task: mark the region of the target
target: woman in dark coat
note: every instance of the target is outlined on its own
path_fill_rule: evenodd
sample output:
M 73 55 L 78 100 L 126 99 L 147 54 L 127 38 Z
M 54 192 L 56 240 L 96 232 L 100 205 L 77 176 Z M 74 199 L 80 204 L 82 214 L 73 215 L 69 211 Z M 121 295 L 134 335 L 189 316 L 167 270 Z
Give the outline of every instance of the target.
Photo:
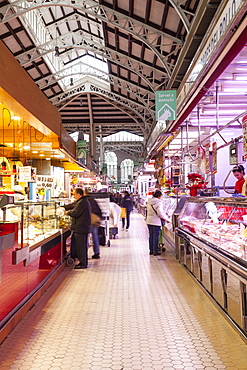
M 79 264 L 74 267 L 76 269 L 83 269 L 87 268 L 88 262 L 88 254 L 87 256 L 88 248 L 88 234 L 90 230 L 91 222 L 91 207 L 82 189 L 80 188 L 75 188 L 74 194 L 75 202 L 64 206 L 66 210 L 66 214 L 70 216 L 72 219 L 71 229 L 72 233 L 71 244 L 71 257 L 74 259 L 75 255 L 73 255 L 74 251 L 76 252 L 76 256 L 79 259 Z

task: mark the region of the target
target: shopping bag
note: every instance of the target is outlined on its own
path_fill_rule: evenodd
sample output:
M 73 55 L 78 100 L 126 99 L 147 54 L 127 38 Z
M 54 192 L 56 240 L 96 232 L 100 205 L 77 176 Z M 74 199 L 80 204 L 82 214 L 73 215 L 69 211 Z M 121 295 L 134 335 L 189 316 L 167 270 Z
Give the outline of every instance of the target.
M 100 226 L 101 218 L 97 215 L 93 213 L 91 213 L 91 225 L 95 227 L 99 227 Z
M 121 208 L 120 218 L 126 218 L 126 208 L 121 207 L 123 208 Z

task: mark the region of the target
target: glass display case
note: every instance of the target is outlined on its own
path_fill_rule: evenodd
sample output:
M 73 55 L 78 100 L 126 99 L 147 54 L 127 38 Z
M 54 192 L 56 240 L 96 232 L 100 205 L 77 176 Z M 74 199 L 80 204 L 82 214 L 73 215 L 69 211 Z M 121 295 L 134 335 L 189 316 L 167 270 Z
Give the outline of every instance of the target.
M 179 223 L 176 229 L 176 234 L 180 261 L 207 292 L 209 297 L 213 299 L 231 323 L 241 334 L 247 340 L 247 198 L 192 197 L 187 199 L 178 219 Z
M 39 202 L 24 201 L 14 203 L 12 198 L 6 199 L 7 195 L 0 198 L 0 283 L 2 295 L 0 297 L 0 327 L 6 326 L 12 319 L 15 320 L 15 315 L 26 303 L 28 306 L 30 297 L 34 298 L 35 292 L 39 290 L 44 284 L 50 284 L 65 266 L 64 260 L 67 254 L 69 247 L 67 240 L 70 234 L 70 217 L 64 214 L 64 208 L 60 206 L 67 201 L 63 199 Z M 37 294 L 36 300 L 40 294 Z
M 178 252 L 176 248 L 176 241 L 175 228 L 177 227 L 178 223 L 178 217 L 184 204 L 186 200 L 186 196 L 166 196 L 162 198 L 163 204 L 163 209 L 167 217 L 167 220 L 162 228 L 162 236 L 163 244 L 167 247 L 168 247 L 171 253 L 177 258 L 178 258 Z
M 0 218 L 1 230 L 8 228 L 10 224 L 18 223 L 18 248 L 22 248 L 26 246 L 31 246 L 53 235 L 57 232 L 69 226 L 70 222 L 70 217 L 64 215 L 63 209 L 60 205 L 64 204 L 64 200 L 36 202 L 29 201 L 27 202 L 16 202 L 13 204 L 8 204 L 0 210 Z
M 243 260 L 247 261 L 247 199 L 243 198 L 223 198 L 213 197 L 211 198 L 189 198 L 179 217 L 179 222 L 182 229 L 186 230 L 204 241 L 209 245 L 211 245 L 226 252 L 230 255 L 237 257 Z

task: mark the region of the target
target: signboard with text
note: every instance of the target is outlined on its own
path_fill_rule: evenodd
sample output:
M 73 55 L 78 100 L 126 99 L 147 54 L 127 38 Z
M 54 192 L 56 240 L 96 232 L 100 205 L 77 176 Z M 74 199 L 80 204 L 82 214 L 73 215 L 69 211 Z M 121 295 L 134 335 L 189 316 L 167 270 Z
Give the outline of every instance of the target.
M 176 112 L 177 108 L 176 99 L 176 90 L 166 90 L 162 91 L 156 91 L 155 94 L 156 115 L 156 120 L 158 121 L 175 120 L 176 118 Z
M 40 175 L 36 175 L 37 188 L 39 188 L 52 189 L 54 186 L 54 178 L 51 176 Z
M 213 142 L 212 147 L 212 174 L 216 174 L 217 172 L 217 143 L 215 142 Z
M 22 166 L 24 167 L 19 167 L 18 170 L 18 181 L 21 182 L 30 182 L 31 180 L 31 166 Z

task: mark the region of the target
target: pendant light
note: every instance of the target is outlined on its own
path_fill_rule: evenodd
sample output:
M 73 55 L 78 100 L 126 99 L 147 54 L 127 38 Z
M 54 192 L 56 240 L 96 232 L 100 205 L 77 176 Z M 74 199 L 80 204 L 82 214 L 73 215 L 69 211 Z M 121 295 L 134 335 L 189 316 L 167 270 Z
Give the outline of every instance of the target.
M 5 158 L 5 154 L 4 150 L 5 146 L 5 137 L 4 133 L 5 135 L 4 122 L 4 112 L 7 111 L 9 115 L 10 120 L 8 125 L 10 124 L 11 120 L 11 115 L 10 111 L 6 108 L 4 107 L 2 111 L 2 148 L 3 148 L 2 152 L 2 156 L 3 160 L 1 164 L 1 169 L 2 171 L 6 171 L 7 164 L 4 159 Z

